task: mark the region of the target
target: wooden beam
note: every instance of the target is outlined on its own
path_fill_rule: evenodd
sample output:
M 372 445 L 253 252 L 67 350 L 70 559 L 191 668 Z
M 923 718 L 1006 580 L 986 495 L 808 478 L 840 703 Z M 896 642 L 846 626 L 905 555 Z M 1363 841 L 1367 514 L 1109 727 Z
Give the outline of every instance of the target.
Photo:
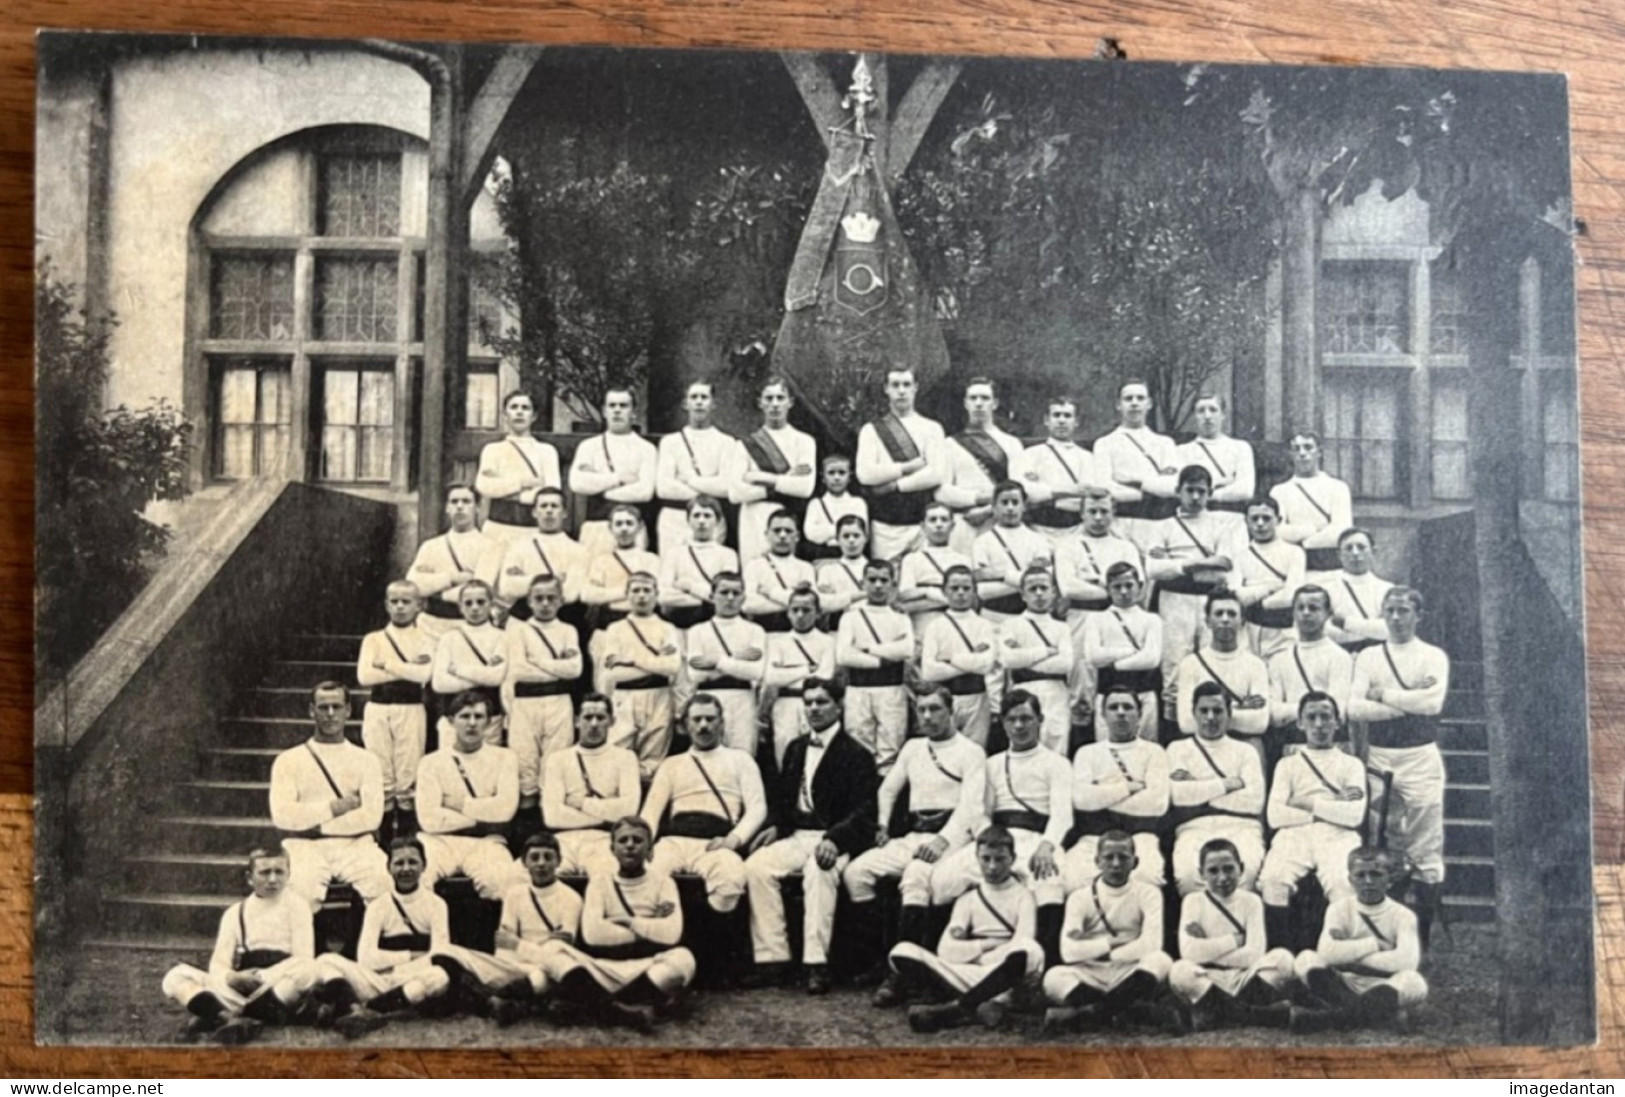
M 841 95 L 836 85 L 814 53 L 802 51 L 781 51 L 780 55 L 813 119 L 821 140 L 828 146 L 830 142 L 829 130 L 842 124 L 845 119 L 845 112 L 841 106 Z
M 515 99 L 532 72 L 543 51 L 541 46 L 510 46 L 503 49 L 467 110 L 466 147 L 466 174 L 461 181 L 460 194 L 464 207 L 469 208 L 477 197 L 495 157 L 495 138 Z
M 943 101 L 962 71 L 962 63 L 954 60 L 934 60 L 915 79 L 897 109 L 890 128 L 886 165 L 886 180 L 893 185 L 906 170 Z

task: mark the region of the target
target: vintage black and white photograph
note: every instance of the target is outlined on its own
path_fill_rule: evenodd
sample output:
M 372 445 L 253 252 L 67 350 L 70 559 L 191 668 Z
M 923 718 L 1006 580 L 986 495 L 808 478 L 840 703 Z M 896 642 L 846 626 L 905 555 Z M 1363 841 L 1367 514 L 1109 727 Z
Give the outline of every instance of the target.
M 1586 1044 L 1596 1038 L 1568 89 L 1561 75 L 924 56 L 906 53 L 719 52 L 60 32 L 40 35 L 37 93 L 36 1037 L 41 1043 L 341 1047 Z

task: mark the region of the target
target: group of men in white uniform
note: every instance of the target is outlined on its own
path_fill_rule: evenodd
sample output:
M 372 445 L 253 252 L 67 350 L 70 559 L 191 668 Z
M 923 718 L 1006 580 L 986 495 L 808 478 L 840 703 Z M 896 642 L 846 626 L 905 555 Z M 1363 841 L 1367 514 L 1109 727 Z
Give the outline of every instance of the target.
M 357 679 L 369 691 L 360 749 L 343 739 L 349 696 L 332 682 L 314 692 L 314 738 L 279 757 L 272 776 L 272 818 L 287 834 L 287 891 L 317 905 L 331 881 L 351 882 L 372 908 L 388 903 L 415 928 L 395 860 L 405 860 L 410 894 L 459 872 L 504 909 L 496 962 L 440 940 L 384 968 L 417 974 L 370 983 L 349 970 L 325 1003 L 356 1032 L 374 1023 L 366 988 L 417 1004 L 464 985 L 503 1019 L 572 970 L 570 999 L 643 1025 L 694 977 L 694 959 L 662 923 L 635 950 L 659 975 L 524 964 L 511 955 L 527 901 L 550 928 L 570 921 L 538 897 L 558 895 L 560 872 L 608 881 L 624 910 L 599 913 L 624 930 L 672 903 L 627 901 L 642 875 L 620 846 L 633 845 L 655 879 L 690 871 L 705 880 L 709 936 L 726 936 L 746 894 L 757 982 L 783 980 L 790 956 L 778 879 L 800 872 L 804 898 L 803 960 L 808 991 L 825 993 L 838 892 L 848 893 L 843 934 L 879 941 L 878 881 L 899 878 L 899 939 L 923 949 L 932 914 L 996 884 L 982 855 L 989 827 L 1033 901 L 1032 940 L 1055 1009 L 1124 1005 L 1168 975 L 1116 937 L 1160 925 L 1167 848 L 1179 896 L 1205 895 L 1208 860 L 1231 860 L 1243 893 L 1256 887 L 1269 945 L 1288 943 L 1287 901 L 1311 871 L 1334 904 L 1356 901 L 1347 863 L 1365 831 L 1409 857 L 1424 942 L 1443 874 L 1443 766 L 1433 739 L 1448 683 L 1448 658 L 1415 636 L 1423 597 L 1374 575 L 1372 534 L 1353 525 L 1348 487 L 1320 470 L 1317 438 L 1293 438 L 1294 476 L 1259 496 L 1251 446 L 1224 435 L 1222 402 L 1198 400 L 1195 439 L 1180 446 L 1147 428 L 1148 389 L 1130 382 L 1118 394 L 1119 427 L 1086 449 L 1075 442 L 1076 404 L 1051 401 L 1042 442 L 1026 447 L 993 425 L 997 392 L 984 378 L 965 386 L 966 430 L 952 437 L 915 411 L 912 373 L 887 374 L 888 412 L 861 429 L 855 460 L 817 454 L 813 439 L 789 426 L 790 388 L 774 379 L 761 389 L 762 429 L 741 440 L 712 426 L 710 385 L 689 386 L 686 425 L 654 446 L 633 433 L 631 393 L 607 394 L 604 432 L 577 446 L 567 484 L 587 505 L 578 539 L 569 536 L 558 454 L 529 433 L 534 407 L 523 393 L 504 402 L 509 435 L 484 451 L 475 485 L 446 492 L 447 533 L 426 541 L 385 598 L 390 624 L 363 640 Z M 956 1011 L 921 1012 L 925 1027 L 991 1013 L 1009 987 L 975 993 L 960 973 Z M 913 960 L 895 961 L 876 1001 L 888 1005 L 921 990 Z M 1099 957 L 1071 947 L 1094 917 L 1114 944 Z M 1132 881 L 1144 911 L 1119 923 L 1107 915 Z M 1117 956 L 1110 979 L 1054 975 Z M 1073 750 L 1074 728 L 1094 726 L 1094 740 Z M 242 1013 L 228 1001 L 211 1018 Z

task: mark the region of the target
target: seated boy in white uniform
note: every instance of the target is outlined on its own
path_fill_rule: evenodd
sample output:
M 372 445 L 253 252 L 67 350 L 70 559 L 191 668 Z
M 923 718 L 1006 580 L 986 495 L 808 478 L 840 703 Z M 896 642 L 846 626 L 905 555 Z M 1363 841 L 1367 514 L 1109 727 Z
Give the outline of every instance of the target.
M 675 883 L 670 876 L 650 870 L 651 830 L 641 817 L 629 816 L 615 822 L 610 836 L 619 871 L 590 880 L 582 907 L 581 946 L 560 945 L 563 956 L 554 983 L 554 995 L 584 1014 L 645 1031 L 675 1006 L 697 972 L 693 955 L 679 944 L 683 931 L 683 916 Z
M 501 1028 L 528 1014 L 548 992 L 555 974 L 561 973 L 568 958 L 559 945 L 574 945 L 578 941 L 582 900 L 575 890 L 556 879 L 561 856 L 557 836 L 544 830 L 527 837 L 520 860 L 529 880 L 510 889 L 504 896 L 500 922 L 494 938 L 495 951 L 486 970 L 470 969 L 485 983 L 490 993 L 485 1010 Z
M 1163 931 L 1162 895 L 1158 889 L 1131 877 L 1136 865 L 1133 840 L 1126 832 L 1114 831 L 1101 836 L 1096 853 L 1097 876 L 1086 886 L 1075 891 L 1067 898 L 1060 944 L 1061 963 L 1048 969 L 1043 978 L 1043 991 L 1051 1006 L 1044 1019 L 1045 1032 L 1074 1030 L 1084 1023 L 1107 1021 L 1122 1010 L 1156 999 L 1165 985 L 1173 961 L 1162 951 Z
M 1424 1002 L 1429 988 L 1418 970 L 1421 954 L 1416 915 L 1387 895 L 1393 871 L 1393 855 L 1385 850 L 1362 846 L 1348 856 L 1348 874 L 1354 894 L 1330 905 L 1316 949 L 1300 953 L 1295 962 L 1295 973 L 1319 1004 L 1292 1009 L 1293 1031 L 1317 1031 L 1332 1027 L 1365 1027 L 1388 1022 L 1402 1029 L 1408 1026 L 1410 1011 Z
M 1036 904 L 1030 891 L 1014 876 L 1015 842 L 1007 829 L 993 824 L 977 836 L 976 849 L 982 881 L 955 901 L 949 922 L 934 952 L 906 940 L 894 946 L 889 959 L 901 994 L 906 996 L 917 990 L 934 990 L 952 997 L 948 1002 L 913 1006 L 908 1012 L 909 1025 L 915 1032 L 928 1033 L 978 1020 L 991 1030 L 1003 1026 L 1011 993 L 1024 982 L 1037 979 L 1043 969 L 1043 950 L 1036 940 Z
M 1178 934 L 1180 959 L 1173 963 L 1168 980 L 1173 993 L 1189 1006 L 1190 1028 L 1198 1033 L 1228 1024 L 1283 1027 L 1290 1021 L 1290 1005 L 1283 996 L 1293 979 L 1293 956 L 1286 948 L 1267 949 L 1263 904 L 1255 893 L 1238 887 L 1246 868 L 1234 844 L 1223 838 L 1208 839 L 1199 852 L 1200 870 L 1205 889 L 1187 893 L 1181 905 Z
M 297 1012 L 320 977 L 315 961 L 312 913 L 302 896 L 288 891 L 289 856 L 279 848 L 254 850 L 248 855 L 246 877 L 253 894 L 228 908 L 222 916 L 207 972 L 185 963 L 172 968 L 163 978 L 162 992 L 193 1015 L 183 1036 L 190 1041 L 206 1035 L 223 1044 L 239 1044 L 254 1039 L 266 1023 L 283 1023 Z

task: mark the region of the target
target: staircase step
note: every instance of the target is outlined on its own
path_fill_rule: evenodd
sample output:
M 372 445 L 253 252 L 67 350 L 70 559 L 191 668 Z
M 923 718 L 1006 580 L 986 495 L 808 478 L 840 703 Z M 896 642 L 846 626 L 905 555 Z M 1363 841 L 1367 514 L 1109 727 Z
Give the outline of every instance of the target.
M 119 953 L 140 952 L 161 952 L 178 954 L 197 966 L 205 966 L 214 946 L 214 933 L 206 935 L 176 935 L 106 934 L 81 941 L 81 945 L 88 948 L 114 951 Z
M 1446 894 L 1479 896 L 1493 899 L 1495 894 L 1495 870 L 1494 859 L 1490 857 L 1446 855 L 1446 868 L 1444 886 Z
M 246 869 L 246 850 L 236 854 L 213 853 L 144 853 L 125 858 L 124 863 L 128 871 L 127 878 L 133 881 L 132 889 L 143 893 L 228 894 L 243 891 Z
M 362 634 L 311 633 L 298 635 L 290 638 L 282 653 L 291 658 L 335 662 L 347 661 L 353 664 L 357 656 L 363 638 Z M 384 624 L 380 620 L 379 628 Z
M 1444 751 L 1470 751 L 1485 752 L 1488 748 L 1487 726 L 1483 718 L 1441 717 L 1439 724 L 1439 746 Z
M 1442 897 L 1442 904 L 1445 909 L 1445 919 L 1452 924 L 1479 924 L 1495 922 L 1496 912 L 1493 899 L 1474 896 L 1448 894 Z M 1436 941 L 1441 930 L 1436 928 L 1434 932 Z
M 269 782 L 271 769 L 280 749 L 267 747 L 232 747 L 210 749 L 202 752 L 204 767 L 203 778 L 208 779 L 254 781 Z
M 310 722 L 311 689 L 302 687 L 261 687 L 245 692 L 238 700 L 236 715 L 251 718 L 287 718 Z M 352 717 L 359 719 L 370 693 L 367 689 L 353 687 L 351 691 Z
M 249 817 L 262 815 L 268 810 L 270 786 L 268 781 L 207 779 L 180 783 L 179 788 L 189 811 L 204 815 L 241 816 Z
M 1452 688 L 1447 695 L 1443 712 L 1443 716 L 1467 719 L 1483 719 L 1485 714 L 1483 695 L 1479 690 L 1464 690 Z
M 298 745 L 311 737 L 314 729 L 310 717 L 301 718 L 283 717 L 229 717 L 221 721 L 222 740 L 231 747 L 251 747 L 284 749 Z M 346 734 L 351 741 L 359 745 L 362 722 L 357 718 L 346 721 Z
M 159 818 L 157 849 L 182 853 L 210 853 L 242 857 L 254 848 L 275 846 L 282 838 L 268 816 L 209 816 L 198 815 Z
M 265 680 L 261 684 L 265 687 L 302 688 L 309 691 L 321 682 L 330 680 L 340 682 L 353 689 L 357 684 L 355 660 L 353 656 L 347 660 L 277 660 L 267 664 Z
M 1481 752 L 1459 751 L 1443 751 L 1448 783 L 1456 784 L 1489 786 L 1489 763 L 1487 754 Z
M 1492 791 L 1488 784 L 1465 784 L 1447 783 L 1445 790 L 1445 817 L 1452 820 L 1469 819 L 1491 820 L 1493 816 Z
M 226 909 L 242 896 L 240 892 L 219 894 L 159 892 L 130 892 L 108 896 L 106 900 L 106 916 L 109 922 L 126 930 L 175 937 L 205 935 L 212 939 L 218 931 L 221 918 Z
M 1447 857 L 1456 856 L 1493 857 L 1495 849 L 1494 829 L 1490 820 L 1464 820 L 1447 818 L 1445 826 L 1446 832 L 1445 848 Z
M 1452 659 L 1450 669 L 1450 686 L 1452 690 L 1473 691 L 1482 691 L 1484 686 L 1483 665 L 1478 661 Z

